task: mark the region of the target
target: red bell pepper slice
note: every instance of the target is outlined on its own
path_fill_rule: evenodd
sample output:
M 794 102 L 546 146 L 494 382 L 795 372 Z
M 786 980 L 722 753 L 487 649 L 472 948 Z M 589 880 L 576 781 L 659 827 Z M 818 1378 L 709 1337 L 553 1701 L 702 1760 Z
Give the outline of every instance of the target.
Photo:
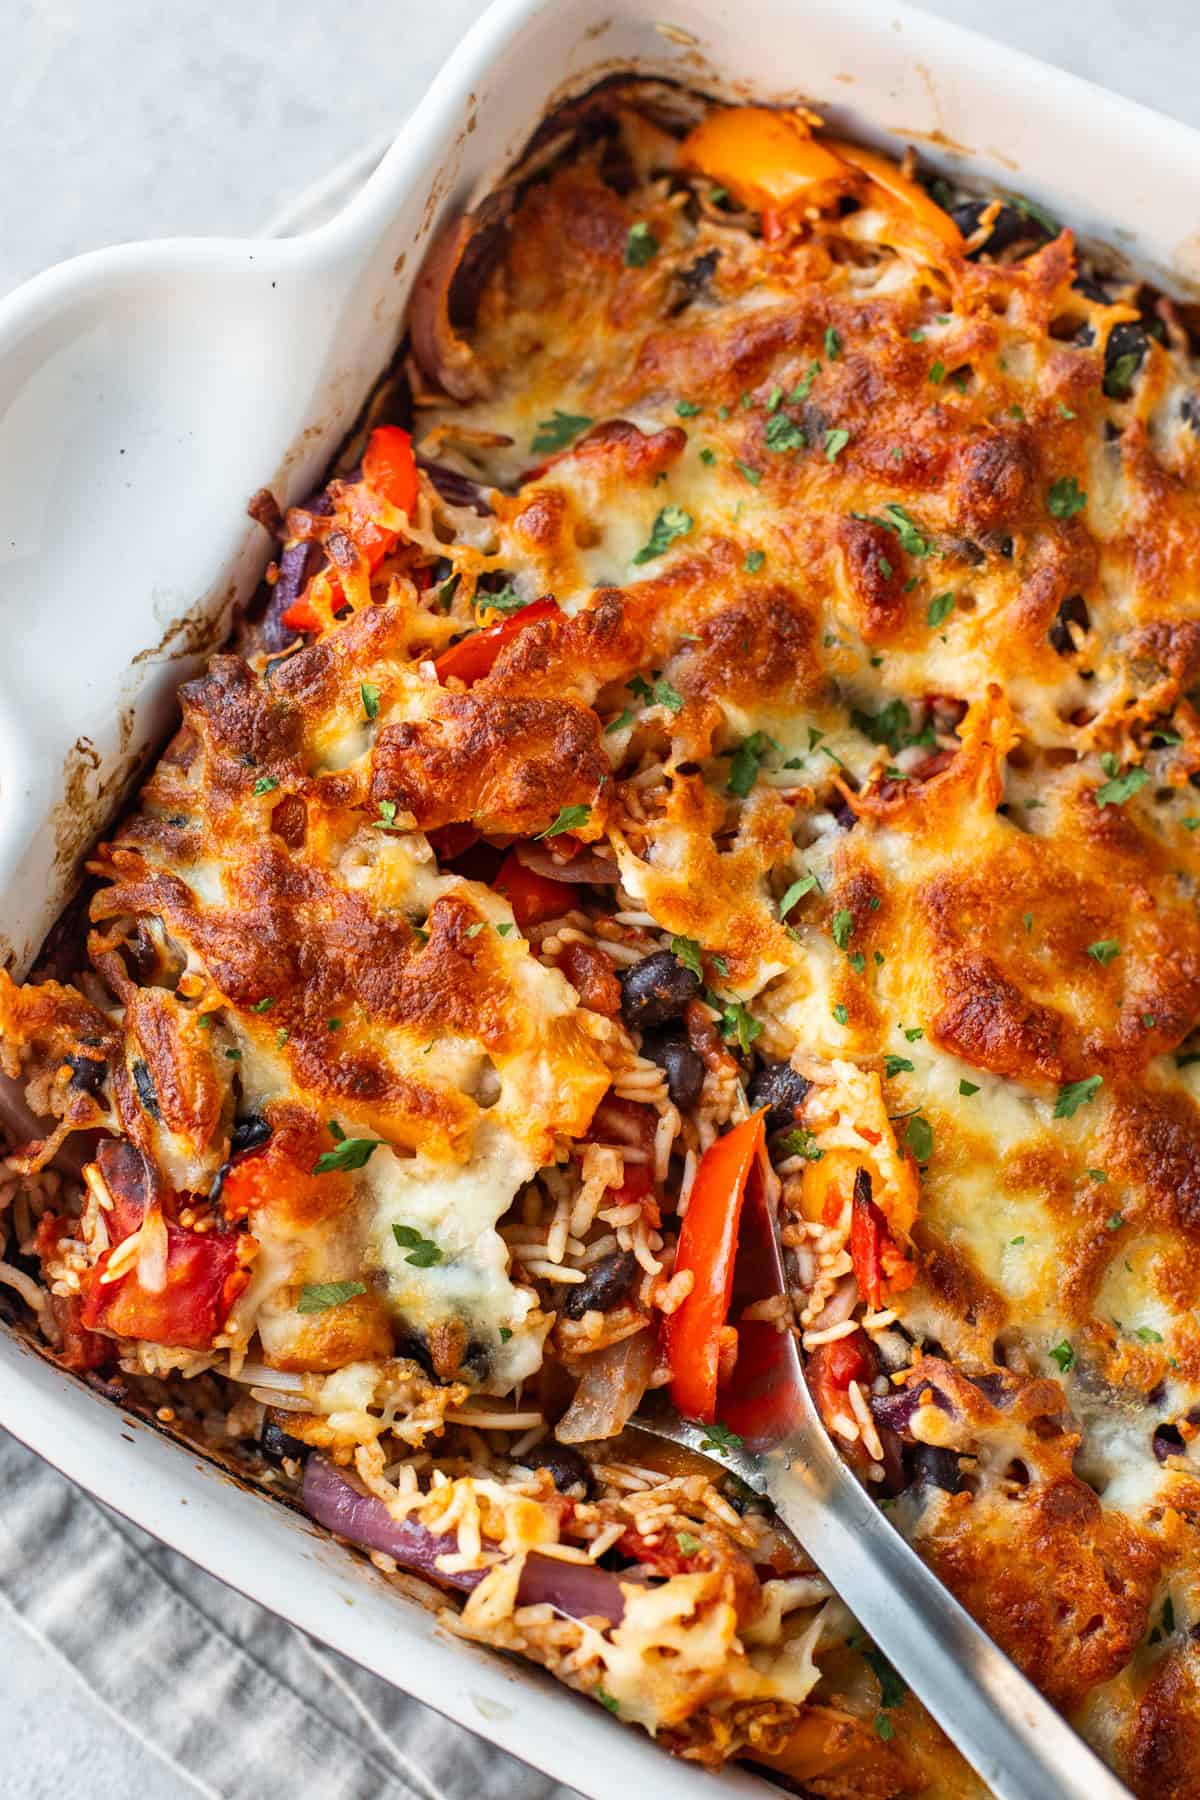
M 418 486 L 417 469 L 409 434 L 398 426 L 383 426 L 372 431 L 363 459 L 363 477 L 369 487 L 392 505 L 411 516 L 417 500 Z
M 88 1330 L 100 1327 L 116 1335 L 198 1350 L 208 1348 L 224 1323 L 234 1300 L 248 1282 L 249 1272 L 241 1257 L 242 1240 L 234 1234 L 188 1232 L 168 1222 L 165 1226 L 168 1243 L 165 1287 L 155 1293 L 142 1286 L 136 1265 L 114 1283 L 104 1284 L 101 1279 L 114 1251 L 105 1251 L 92 1270 L 80 1322 Z
M 870 1381 L 877 1371 L 878 1365 L 873 1348 L 863 1331 L 857 1330 L 852 1334 L 816 1347 L 806 1358 L 805 1375 L 815 1403 L 828 1429 L 833 1429 L 833 1420 L 849 1411 L 845 1396 L 851 1381 Z
M 871 1179 L 868 1170 L 861 1168 L 856 1171 L 853 1193 L 850 1239 L 851 1261 L 861 1295 L 874 1311 L 882 1305 L 882 1287 L 885 1277 L 901 1289 L 911 1284 L 912 1274 L 911 1267 L 902 1256 L 890 1231 L 886 1217 L 872 1197 Z
M 475 632 L 450 647 L 436 659 L 435 666 L 439 681 L 443 683 L 450 677 L 456 677 L 469 686 L 489 673 L 504 647 L 532 622 L 559 614 L 559 609 L 555 601 L 546 598 L 534 601 L 500 623 Z
M 563 915 L 575 905 L 577 895 L 572 885 L 554 880 L 526 867 L 513 851 L 509 851 L 491 883 L 495 890 L 508 899 L 517 924 L 523 928 Z
M 679 1238 L 674 1271 L 690 1270 L 695 1278 L 690 1294 L 666 1322 L 666 1339 L 673 1403 L 683 1416 L 710 1423 L 715 1417 L 721 1335 L 727 1319 L 732 1290 L 739 1221 L 748 1179 L 764 1143 L 764 1108 L 715 1141 L 704 1154 L 696 1174 Z

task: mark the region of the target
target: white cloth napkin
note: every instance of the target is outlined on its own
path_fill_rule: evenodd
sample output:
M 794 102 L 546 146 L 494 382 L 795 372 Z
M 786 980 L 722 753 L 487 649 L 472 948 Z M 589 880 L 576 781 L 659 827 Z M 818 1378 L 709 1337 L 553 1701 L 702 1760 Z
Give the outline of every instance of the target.
M 215 1800 L 255 1800 L 280 1791 L 304 1800 L 477 1800 L 576 1800 L 573 1791 L 552 1782 L 264 1611 L 92 1499 L 8 1435 L 0 1432 L 0 1599 L 35 1636 L 60 1655 L 129 1732 Z M 145 1793 L 154 1791 L 149 1768 Z

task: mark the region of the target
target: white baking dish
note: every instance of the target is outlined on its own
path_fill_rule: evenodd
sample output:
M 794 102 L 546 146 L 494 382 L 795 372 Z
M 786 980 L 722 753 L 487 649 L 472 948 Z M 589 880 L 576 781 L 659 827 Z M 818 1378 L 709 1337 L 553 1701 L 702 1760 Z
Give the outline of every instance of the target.
M 233 602 L 254 588 L 269 551 L 265 535 L 245 519 L 247 496 L 266 484 L 286 503 L 312 485 L 394 347 L 408 284 L 433 224 L 503 169 L 548 102 L 621 66 L 660 71 L 708 88 L 812 102 L 848 134 L 921 146 L 933 160 L 1030 194 L 1179 293 L 1199 291 L 1200 134 L 908 7 L 855 0 L 670 0 L 665 22 L 653 23 L 650 0 L 499 0 L 463 43 L 364 190 L 333 223 L 300 240 L 158 242 L 97 253 L 49 271 L 0 306 L 0 954 L 22 971 L 66 897 L 80 852 L 111 817 L 141 758 L 161 737 L 175 689 L 223 634 Z M 225 1580 L 407 1690 L 586 1793 L 711 1794 L 708 1779 L 537 1674 L 460 1644 L 347 1553 L 57 1371 L 15 1336 L 0 1333 L 0 1421 L 74 1479 Z M 725 1791 L 762 1789 L 750 1774 L 731 1773 Z

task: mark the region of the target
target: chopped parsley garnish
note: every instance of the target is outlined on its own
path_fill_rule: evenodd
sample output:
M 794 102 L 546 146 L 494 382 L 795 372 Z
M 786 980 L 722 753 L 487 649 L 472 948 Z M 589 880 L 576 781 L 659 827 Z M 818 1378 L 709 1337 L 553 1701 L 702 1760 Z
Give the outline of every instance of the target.
M 731 1451 L 743 1449 L 743 1439 L 727 1427 L 719 1423 L 714 1423 L 706 1427 L 706 1434 L 698 1449 L 703 1453 L 714 1452 L 724 1457 L 729 1455 Z
M 738 746 L 732 757 L 727 785 L 729 792 L 743 798 L 749 795 L 757 780 L 761 762 L 769 748 L 778 748 L 773 739 L 763 732 L 755 732 Z
M 779 901 L 779 918 L 784 920 L 788 913 L 799 900 L 818 885 L 816 876 L 810 875 L 792 882 Z
M 252 789 L 254 796 L 260 796 L 275 790 L 279 785 L 279 778 L 272 775 L 263 775 L 256 780 Z
M 564 448 L 594 422 L 589 416 L 574 415 L 556 408 L 550 418 L 540 421 L 530 449 L 535 454 L 556 452 Z
M 1047 491 L 1046 500 L 1048 511 L 1056 518 L 1067 520 L 1085 508 L 1087 501 L 1087 493 L 1080 489 L 1073 475 L 1057 479 Z
M 914 1042 L 922 1039 L 924 1035 L 923 1028 L 917 1027 L 913 1028 L 904 1028 L 903 1034 L 908 1042 Z
M 825 445 L 825 452 L 826 460 L 832 463 L 837 459 L 841 452 L 850 441 L 850 433 L 843 429 L 832 429 L 826 432 Z
M 831 924 L 831 933 L 835 943 L 839 949 L 845 950 L 855 927 L 854 917 L 851 911 L 843 908 L 836 911 L 833 916 Z
M 736 459 L 735 465 L 743 476 L 751 485 L 756 487 L 761 482 L 761 471 L 754 468 L 741 459 Z
M 832 1016 L 839 1025 L 844 1026 L 848 1023 L 848 1012 L 844 1003 L 836 1003 L 832 1009 Z
M 669 505 L 658 512 L 647 543 L 632 558 L 635 565 L 642 565 L 664 554 L 673 542 L 686 535 L 692 530 L 694 523 L 692 516 L 683 508 L 677 505 Z
M 649 226 L 643 221 L 638 221 L 630 229 L 625 243 L 624 260 L 626 267 L 640 268 L 646 265 L 655 255 L 660 247 Z
M 673 935 L 670 942 L 670 951 L 682 965 L 700 979 L 704 979 L 701 959 L 702 950 L 698 941 L 688 936 Z
M 224 1054 L 226 1059 L 235 1062 L 242 1060 L 243 1052 L 238 1048 L 230 1048 L 225 1050 Z
M 1116 940 L 1097 940 L 1087 946 L 1086 954 L 1102 966 L 1106 966 L 1120 954 L 1121 946 Z
M 276 1046 L 281 1049 L 288 1040 L 290 1034 L 287 1027 L 278 1027 L 276 1034 Z
M 833 326 L 828 326 L 824 335 L 824 347 L 826 356 L 831 363 L 840 356 L 842 348 L 842 342 L 839 334 Z
M 604 727 L 604 734 L 609 735 L 623 729 L 633 722 L 634 715 L 627 707 Z
M 364 713 L 367 719 L 371 721 L 376 720 L 379 710 L 380 690 L 378 686 L 364 682 L 360 686 L 360 692 Z
M 893 1723 L 885 1712 L 881 1710 L 875 1715 L 875 1729 L 878 1736 L 882 1741 L 887 1742 L 894 1738 L 895 1730 Z
M 961 1097 L 971 1097 L 980 1091 L 979 1084 L 976 1084 L 964 1078 L 960 1079 L 958 1091 Z
M 409 1252 L 404 1259 L 407 1264 L 421 1268 L 434 1267 L 443 1260 L 443 1253 L 434 1241 L 425 1237 L 414 1227 L 393 1223 L 392 1231 L 396 1244 Z
M 524 609 L 529 603 L 512 585 L 507 583 L 495 591 L 479 591 L 475 594 L 472 604 L 477 612 L 492 611 L 504 614 L 512 614 Z
M 327 1018 L 327 1029 L 334 1033 L 341 1028 L 343 1022 L 341 1018 L 335 1016 Z
M 936 360 L 931 366 L 928 379 L 933 385 L 941 385 L 945 378 L 945 364 L 940 360 Z
M 435 592 L 435 603 L 442 612 L 449 612 L 460 580 L 459 571 L 454 571 L 438 586 Z
M 318 1313 L 341 1304 L 350 1299 L 366 1292 L 365 1284 L 355 1281 L 342 1281 L 338 1282 L 305 1284 L 301 1289 L 296 1311 L 302 1314 Z
M 1072 1118 L 1081 1106 L 1086 1103 L 1090 1104 L 1103 1083 L 1103 1076 L 1094 1075 L 1075 1082 L 1060 1085 L 1053 1112 L 1053 1119 Z
M 898 1708 L 903 1704 L 907 1691 L 906 1683 L 885 1655 L 877 1649 L 864 1651 L 864 1658 L 874 1673 L 879 1683 L 881 1706 L 886 1709 Z
M 515 921 L 510 920 L 506 921 L 497 922 L 495 927 L 497 934 L 503 937 L 509 936 L 515 928 Z
M 813 360 L 804 374 L 797 383 L 788 397 L 791 404 L 799 404 L 805 401 L 809 396 L 816 377 L 821 371 L 822 365 L 819 360 Z
M 687 418 L 698 416 L 703 410 L 702 404 L 685 400 L 680 400 L 676 405 L 675 410 L 678 417 Z
M 1048 1355 L 1058 1366 L 1061 1372 L 1066 1373 L 1073 1367 L 1076 1359 L 1074 1347 L 1065 1339 L 1049 1350 Z
M 922 558 L 930 555 L 932 546 L 905 508 L 898 503 L 888 503 L 881 514 L 868 514 L 852 512 L 851 516 L 861 521 L 877 524 L 897 534 L 902 549 L 908 554 Z
M 1020 1246 L 1025 1244 L 1025 1234 L 1019 1234 L 1009 1240 L 1010 1246 Z
M 336 1148 L 319 1156 L 312 1170 L 314 1174 L 357 1170 L 364 1167 L 376 1149 L 383 1146 L 384 1140 L 347 1137 L 339 1124 L 331 1120 L 328 1128 L 335 1141 Z
M 677 1544 L 681 1553 L 686 1556 L 695 1555 L 702 1547 L 701 1540 L 692 1533 L 685 1531 L 679 1531 L 675 1534 Z
M 535 836 L 540 839 L 552 837 L 568 832 L 587 823 L 590 816 L 590 806 L 583 804 L 576 804 L 562 807 L 553 823 Z
M 396 801 L 384 799 L 379 802 L 379 813 L 376 819 L 371 821 L 372 826 L 381 830 L 399 830 L 403 828 L 396 824 L 397 806 Z
M 675 714 L 681 711 L 685 703 L 683 697 L 664 676 L 654 681 L 652 692 L 655 703 L 663 706 Z
M 935 628 L 943 623 L 955 606 L 955 595 L 951 592 L 947 591 L 932 597 L 927 610 L 927 623 L 931 628 Z
M 926 332 L 921 328 L 916 328 L 909 333 L 910 342 L 920 343 L 925 340 Z
M 1141 1343 L 1160 1343 L 1164 1341 L 1161 1333 L 1150 1327 L 1143 1326 L 1135 1329 L 1133 1334 Z
M 763 1031 L 763 1025 L 749 1013 L 743 1002 L 736 1000 L 726 1000 L 713 995 L 712 999 L 721 1012 L 719 1030 L 726 1043 L 736 1043 L 742 1052 L 746 1052 Z
M 603 1689 L 598 1687 L 595 1691 L 596 1697 L 600 1704 L 615 1715 L 619 1713 L 619 1702 Z
M 484 928 L 485 921 L 481 920 L 477 920 L 467 928 L 464 935 L 468 939 L 473 939 L 479 935 Z
M 273 996 L 266 996 L 252 1006 L 251 1010 L 257 1013 L 264 1013 L 276 1004 L 276 998 Z
M 501 1343 L 505 1343 L 511 1340 L 513 1333 L 511 1328 L 502 1325 L 498 1329 L 498 1335 Z
M 824 1151 L 817 1147 L 813 1133 L 808 1128 L 795 1128 L 784 1133 L 778 1141 L 778 1151 L 781 1157 L 789 1157 L 798 1155 L 814 1163 L 822 1159 Z
M 885 1060 L 885 1074 L 886 1078 L 892 1078 L 901 1073 L 914 1072 L 915 1066 L 910 1059 L 897 1055 L 889 1055 Z
M 1122 805 L 1149 781 L 1149 773 L 1141 766 L 1133 766 L 1121 772 L 1115 753 L 1105 751 L 1100 758 L 1102 769 L 1109 779 L 1095 790 L 1095 804 L 1100 808 L 1110 805 Z
M 914 1114 L 907 1123 L 903 1139 L 918 1163 L 926 1163 L 932 1154 L 934 1141 L 932 1128 L 927 1120 L 920 1114 Z
M 776 453 L 781 453 L 806 448 L 807 440 L 804 430 L 784 412 L 775 412 L 768 420 L 765 432 L 765 441 L 767 448 Z
M 756 573 L 762 568 L 765 562 L 765 553 L 760 549 L 754 549 L 746 554 L 743 566 L 746 573 Z
M 700 449 L 699 453 L 701 461 L 708 466 L 714 465 L 717 459 L 716 454 L 710 447 L 706 446 Z
M 1061 417 L 1065 420 L 1072 420 L 1078 415 L 1063 402 L 1059 400 L 1056 403 L 1057 409 Z
M 919 732 L 913 731 L 911 717 L 905 702 L 896 697 L 876 714 L 869 714 L 859 708 L 851 709 L 850 718 L 851 725 L 873 742 L 883 744 L 895 755 L 903 748 L 915 746 L 934 748 L 935 740 L 931 719 Z

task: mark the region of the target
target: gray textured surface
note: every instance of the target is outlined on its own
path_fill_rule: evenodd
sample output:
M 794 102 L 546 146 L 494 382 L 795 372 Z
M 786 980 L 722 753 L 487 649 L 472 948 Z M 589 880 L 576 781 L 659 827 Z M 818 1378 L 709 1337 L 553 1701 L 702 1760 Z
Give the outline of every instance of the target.
M 249 232 L 274 216 L 293 194 L 400 120 L 481 7 L 476 0 L 441 0 L 435 8 L 403 0 L 341 0 L 337 7 L 295 0 L 0 0 L 0 52 L 5 76 L 0 122 L 0 292 L 63 256 L 122 240 L 160 234 Z M 74 1674 L 10 1614 L 0 1610 L 0 1795 L 37 1800 L 85 1786 L 90 1800 L 179 1800 L 198 1791 L 131 1739 Z M 1004 0 L 929 0 L 929 10 L 985 31 L 1200 126 L 1200 19 L 1195 0 L 1158 0 L 1153 10 L 1124 0 Z

